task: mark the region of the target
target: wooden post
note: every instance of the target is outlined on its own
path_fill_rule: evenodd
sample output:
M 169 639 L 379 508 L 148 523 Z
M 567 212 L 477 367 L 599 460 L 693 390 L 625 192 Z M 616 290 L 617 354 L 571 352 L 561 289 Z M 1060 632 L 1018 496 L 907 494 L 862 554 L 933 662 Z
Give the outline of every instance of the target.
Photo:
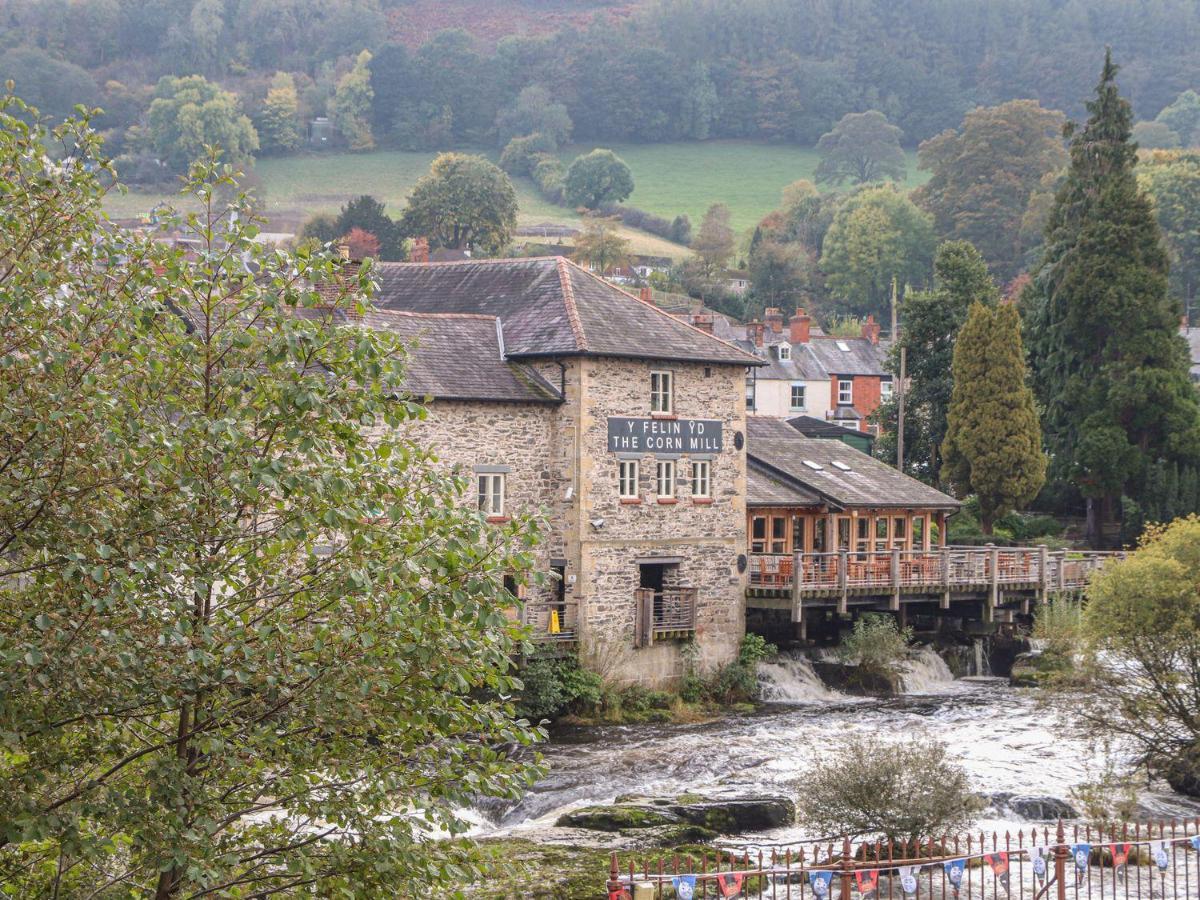
M 1047 602 L 1049 585 L 1048 576 L 1048 569 L 1049 551 L 1045 544 L 1039 546 L 1039 574 L 1037 600 L 1042 603 Z
M 943 590 L 940 607 L 948 610 L 950 607 L 950 579 L 951 575 L 950 568 L 950 551 L 943 546 L 939 551 L 940 556 L 941 578 Z
M 791 595 L 791 622 L 799 623 L 803 621 L 802 594 L 801 586 L 802 582 L 802 573 L 803 551 L 794 551 L 793 556 L 793 565 Z
M 1066 550 L 1060 550 L 1058 553 L 1059 559 L 1057 577 L 1057 583 L 1058 593 L 1061 594 L 1065 592 L 1065 572 Z
M 993 610 L 998 603 L 999 587 L 998 565 L 999 559 L 999 550 L 995 545 L 989 544 L 988 564 L 990 569 L 989 576 L 989 593 L 988 606 Z M 990 621 L 990 614 L 988 618 Z
M 892 591 L 892 597 L 890 609 L 897 612 L 900 608 L 900 589 L 901 585 L 900 576 L 900 550 L 894 547 L 891 552 L 890 571 Z
M 848 567 L 849 553 L 846 548 L 839 549 L 838 564 L 838 582 L 840 593 L 838 612 L 844 614 L 848 612 Z

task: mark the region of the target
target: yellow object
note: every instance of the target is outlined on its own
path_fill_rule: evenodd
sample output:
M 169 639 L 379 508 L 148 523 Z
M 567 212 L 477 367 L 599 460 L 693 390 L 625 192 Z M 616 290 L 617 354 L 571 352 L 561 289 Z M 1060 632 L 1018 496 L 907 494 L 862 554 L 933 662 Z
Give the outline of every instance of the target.
M 558 614 L 558 610 L 551 610 L 550 615 L 548 629 L 548 633 L 553 634 L 557 634 L 561 631 Z

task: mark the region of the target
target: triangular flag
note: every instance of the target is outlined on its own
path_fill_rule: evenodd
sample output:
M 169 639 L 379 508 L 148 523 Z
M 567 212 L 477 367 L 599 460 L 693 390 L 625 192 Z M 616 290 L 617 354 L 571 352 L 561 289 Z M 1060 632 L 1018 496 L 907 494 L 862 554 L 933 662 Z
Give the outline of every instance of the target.
M 996 852 L 984 856 L 985 863 L 991 868 L 999 883 L 1004 889 L 1007 895 L 1009 892 L 1010 875 L 1009 852 Z
M 1079 843 L 1071 846 L 1071 854 L 1075 864 L 1077 873 L 1077 884 L 1082 883 L 1086 874 L 1090 860 L 1091 845 L 1088 843 Z
M 1122 878 L 1125 876 L 1131 850 L 1133 845 L 1127 842 L 1110 844 L 1110 851 L 1112 858 L 1112 865 L 1117 872 Z
M 917 874 L 920 869 L 916 866 L 907 866 L 898 868 L 898 873 L 902 892 L 907 896 L 912 896 L 916 894 L 918 890 L 918 883 Z
M 944 863 L 944 869 L 945 875 L 951 886 L 953 895 L 957 897 L 959 893 L 959 888 L 962 882 L 966 860 L 964 859 L 957 859 Z
M 1200 851 L 1200 835 L 1196 835 L 1190 839 L 1190 843 L 1193 849 Z
M 810 885 L 814 895 L 818 898 L 827 898 L 830 894 L 830 888 L 833 875 L 832 871 L 810 871 L 809 876 Z
M 1032 862 L 1032 866 L 1035 877 L 1042 881 L 1046 880 L 1048 867 L 1046 847 L 1042 846 L 1034 846 L 1029 848 Z
M 854 874 L 855 880 L 862 899 L 867 900 L 874 897 L 878 888 L 879 870 L 856 870 Z
M 695 893 L 695 883 L 696 879 L 694 875 L 685 875 L 681 876 L 676 876 L 671 880 L 678 900 L 693 900 Z
M 1167 849 L 1166 841 L 1160 840 L 1151 843 L 1151 852 L 1154 863 L 1161 870 L 1166 870 L 1170 863 L 1170 855 Z
M 744 877 L 744 873 L 723 873 L 717 875 L 717 881 L 720 893 L 723 898 L 731 898 L 739 894 L 742 888 Z

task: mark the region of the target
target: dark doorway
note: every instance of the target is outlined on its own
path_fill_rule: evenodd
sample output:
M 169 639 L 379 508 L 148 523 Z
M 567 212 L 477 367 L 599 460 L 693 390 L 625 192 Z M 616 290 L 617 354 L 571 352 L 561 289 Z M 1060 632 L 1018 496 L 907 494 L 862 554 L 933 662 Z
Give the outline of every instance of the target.
M 664 587 L 664 577 L 666 565 L 662 564 L 640 564 L 640 578 L 639 587 L 647 589 L 652 589 L 656 594 L 661 593 Z

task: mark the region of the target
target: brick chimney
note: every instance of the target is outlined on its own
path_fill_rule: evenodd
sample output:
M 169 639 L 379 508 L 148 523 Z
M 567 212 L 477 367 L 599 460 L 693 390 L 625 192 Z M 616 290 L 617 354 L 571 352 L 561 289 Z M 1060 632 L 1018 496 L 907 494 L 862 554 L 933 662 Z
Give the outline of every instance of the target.
M 763 347 L 764 343 L 764 323 L 756 321 L 752 321 L 747 324 L 746 329 L 747 339 L 752 340 L 755 346 L 759 348 Z
M 423 237 L 418 237 L 413 240 L 410 254 L 410 261 L 415 263 L 428 264 L 430 260 L 429 253 L 429 243 L 427 238 Z
M 645 303 L 652 304 L 653 302 L 653 289 L 649 286 L 644 286 L 640 288 L 639 295 L 640 300 Z
M 789 321 L 790 335 L 790 342 L 794 344 L 806 344 L 810 342 L 811 328 L 812 318 L 808 316 L 803 308 L 797 308 L 795 315 L 791 317 Z
M 708 313 L 695 313 L 692 317 L 692 325 L 696 328 L 709 334 L 713 334 L 714 328 L 714 319 L 712 314 Z
M 782 312 L 779 308 L 766 308 L 764 318 L 767 327 L 775 334 L 779 334 L 782 332 L 784 319 Z
M 880 324 L 874 320 L 873 314 L 869 314 L 866 320 L 862 325 L 861 331 L 862 337 L 869 340 L 873 344 L 878 344 L 880 336 L 881 328 Z

